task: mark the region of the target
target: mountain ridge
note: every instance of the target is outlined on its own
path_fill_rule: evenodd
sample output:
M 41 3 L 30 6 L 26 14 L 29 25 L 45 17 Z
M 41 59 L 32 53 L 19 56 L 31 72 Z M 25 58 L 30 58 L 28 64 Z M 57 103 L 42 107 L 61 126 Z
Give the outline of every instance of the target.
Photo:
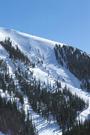
M 88 100 L 89 105 L 88 107 L 86 106 L 85 110 L 81 110 L 83 111 L 79 113 L 78 119 L 84 121 L 88 119 L 90 106 L 90 95 L 83 86 L 83 90 L 81 87 L 81 80 L 75 76 L 76 71 L 78 71 L 78 67 L 73 68 L 72 64 L 74 59 L 75 60 L 75 64 L 78 58 L 77 53 L 81 57 L 84 53 L 84 52 L 80 50 L 76 51 L 77 49 L 78 48 L 71 47 L 58 42 L 52 41 L 38 37 L 15 31 L 16 30 L 5 29 L 5 30 L 1 28 L 0 33 L 0 54 L 1 66 L 0 68 L 3 67 L 4 63 L 2 63 L 2 60 L 6 63 L 7 71 L 16 85 L 17 86 L 17 90 L 21 89 L 25 89 L 25 90 L 27 94 L 26 87 L 28 91 L 28 85 L 31 89 L 32 85 L 32 83 L 36 83 L 38 87 L 41 87 L 41 89 L 49 89 L 46 91 L 50 91 L 50 93 L 46 93 L 46 94 L 48 98 L 48 94 L 52 93 L 56 93 L 56 97 L 59 90 L 67 90 L 67 93 L 63 93 L 71 95 L 70 94 L 71 92 L 74 96 L 76 95 L 85 101 L 86 104 Z M 86 59 L 85 60 L 83 59 L 81 60 L 85 62 L 88 55 L 85 52 L 85 56 L 82 56 Z M 52 135 L 58 134 L 53 132 L 53 129 L 50 134 L 50 130 L 48 134 Z M 46 129 L 45 134 L 46 135 L 47 135 L 48 131 Z M 84 70 L 83 65 L 79 65 L 82 66 L 82 70 Z M 40 135 L 43 135 L 43 133 L 39 132 Z M 89 65 L 89 61 L 87 61 L 87 65 Z M 58 135 L 62 135 L 60 131 Z M 84 81 L 85 85 L 88 83 Z M 71 66 L 71 71 L 69 67 L 69 66 Z M 25 86 L 22 86 L 24 82 Z M 40 91 L 37 89 L 39 94 Z M 69 93 L 68 94 L 68 88 L 70 93 Z M 56 48 L 56 52 L 55 54 L 55 50 Z M 27 63 L 27 59 L 29 60 Z M 6 84 L 6 88 L 8 88 L 7 86 Z M 30 87 L 29 85 L 31 82 Z M 75 55 L 72 54 L 76 53 L 75 54 Z M 70 55 L 70 56 L 67 55 L 71 54 Z M 62 61 L 62 62 L 59 61 L 63 60 Z M 53 94 L 50 95 L 53 96 Z M 57 127 L 57 125 L 54 126 Z M 70 62 L 69 64 L 67 63 Z M 41 129 L 42 131 L 42 126 Z
M 14 29 L 10 29 L 2 27 L 0 27 L 0 31 L 13 34 L 13 33 L 17 33 L 23 36 L 34 39 L 35 40 L 39 40 L 47 42 L 53 44 L 59 44 L 63 45 L 65 43 L 62 43 L 52 40 L 45 38 L 33 35 L 22 32 L 18 31 Z

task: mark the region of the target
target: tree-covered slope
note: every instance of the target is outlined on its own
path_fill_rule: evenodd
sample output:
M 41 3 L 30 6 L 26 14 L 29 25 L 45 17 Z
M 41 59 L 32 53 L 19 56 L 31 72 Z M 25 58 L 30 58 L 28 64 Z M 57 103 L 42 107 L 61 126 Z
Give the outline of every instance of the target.
M 89 91 L 90 87 L 90 56 L 84 52 L 78 49 L 71 46 L 65 46 L 64 44 L 62 48 L 60 45 L 56 45 L 54 49 L 55 49 L 56 59 L 57 57 L 58 62 L 70 70 L 78 79 L 82 81 L 81 87 L 83 88 L 87 88 Z

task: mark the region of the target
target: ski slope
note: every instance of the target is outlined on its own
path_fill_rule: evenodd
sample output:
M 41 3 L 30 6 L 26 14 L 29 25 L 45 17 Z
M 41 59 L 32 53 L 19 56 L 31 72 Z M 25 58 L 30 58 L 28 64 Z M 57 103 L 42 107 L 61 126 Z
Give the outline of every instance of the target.
M 56 80 L 58 80 L 61 82 L 61 86 L 63 87 L 66 85 L 70 90 L 73 94 L 76 94 L 87 102 L 88 102 L 89 106 L 84 110 L 80 114 L 79 119 L 83 121 L 85 121 L 85 119 L 87 119 L 90 114 L 90 94 L 80 89 L 80 82 L 67 68 L 63 67 L 59 64 L 58 63 L 55 56 L 54 49 L 55 44 L 59 44 L 59 45 L 63 46 L 63 43 L 59 43 L 55 41 L 48 40 L 40 37 L 38 37 L 24 33 L 23 33 L 13 30 L 8 29 L 0 28 L 0 40 L 4 40 L 6 38 L 10 37 L 11 41 L 12 39 L 13 46 L 14 46 L 18 45 L 19 49 L 30 59 L 30 61 L 34 62 L 36 66 L 33 68 L 30 67 L 29 71 L 33 71 L 33 75 L 36 79 L 51 85 L 52 86 L 54 85 Z M 58 129 L 58 125 L 52 122 L 51 123 L 47 121 L 43 118 L 34 112 L 33 111 L 31 108 L 29 108 L 31 113 L 32 113 L 33 121 L 39 133 L 39 135 L 61 135 L 61 132 L 56 129 Z M 7 51 L 6 53 L 4 49 L 4 48 L 0 46 L 0 58 L 7 60 L 8 65 L 10 73 L 11 74 L 13 75 L 15 70 L 14 64 L 10 60 L 8 57 Z M 27 105 L 26 102 L 28 101 L 25 101 L 25 106 L 27 109 Z

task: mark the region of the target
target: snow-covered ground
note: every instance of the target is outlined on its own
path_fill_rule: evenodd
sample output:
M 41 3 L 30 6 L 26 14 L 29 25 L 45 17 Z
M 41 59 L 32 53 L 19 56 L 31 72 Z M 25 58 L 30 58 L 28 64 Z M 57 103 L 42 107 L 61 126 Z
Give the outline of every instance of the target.
M 82 112 L 80 114 L 80 119 L 83 121 L 88 118 L 88 117 L 90 114 L 90 94 L 80 89 L 80 81 L 67 69 L 58 64 L 58 63 L 55 56 L 54 49 L 55 44 L 59 44 L 63 47 L 63 43 L 58 43 L 54 41 L 49 40 L 38 37 L 23 33 L 12 30 L 0 28 L 0 40 L 4 40 L 5 38 L 10 37 L 13 43 L 13 46 L 18 45 L 19 49 L 26 55 L 27 55 L 30 60 L 31 61 L 35 63 L 35 68 L 31 68 L 30 66 L 30 70 L 33 71 L 33 74 L 38 81 L 39 79 L 42 83 L 43 82 L 51 84 L 51 86 L 54 85 L 56 80 L 59 80 L 61 83 L 62 87 L 67 86 L 73 94 L 77 94 L 77 95 L 85 100 L 85 102 L 88 102 L 89 104 L 88 108 Z M 47 121 L 39 115 L 34 112 L 33 111 L 31 108 L 29 108 L 33 118 L 33 121 L 39 133 L 39 135 L 61 135 L 60 129 L 59 131 L 58 129 L 58 125 L 55 123 L 51 122 L 51 123 Z M 9 68 L 10 73 L 13 74 L 14 74 L 14 69 L 13 65 L 7 57 L 7 54 L 4 49 L 0 46 L 0 58 L 6 58 Z M 28 105 L 24 106 L 27 107 L 27 106 Z
M 28 103 L 28 100 L 25 96 L 24 101 L 24 109 L 26 113 L 26 115 L 28 110 L 32 119 L 33 124 L 35 125 L 36 129 L 37 130 L 39 135 L 62 135 L 62 133 L 59 126 L 58 125 L 53 119 L 52 117 L 52 120 L 46 120 L 43 118 L 41 118 L 43 117 L 33 111 L 32 108 Z

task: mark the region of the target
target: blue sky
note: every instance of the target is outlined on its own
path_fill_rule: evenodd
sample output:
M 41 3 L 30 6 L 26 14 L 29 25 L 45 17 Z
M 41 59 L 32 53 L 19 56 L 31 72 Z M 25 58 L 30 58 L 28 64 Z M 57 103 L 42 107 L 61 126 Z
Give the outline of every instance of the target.
M 70 44 L 90 53 L 90 8 L 90 0 L 0 0 L 0 27 L 12 28 L 18 30 L 35 35 L 54 40 Z

